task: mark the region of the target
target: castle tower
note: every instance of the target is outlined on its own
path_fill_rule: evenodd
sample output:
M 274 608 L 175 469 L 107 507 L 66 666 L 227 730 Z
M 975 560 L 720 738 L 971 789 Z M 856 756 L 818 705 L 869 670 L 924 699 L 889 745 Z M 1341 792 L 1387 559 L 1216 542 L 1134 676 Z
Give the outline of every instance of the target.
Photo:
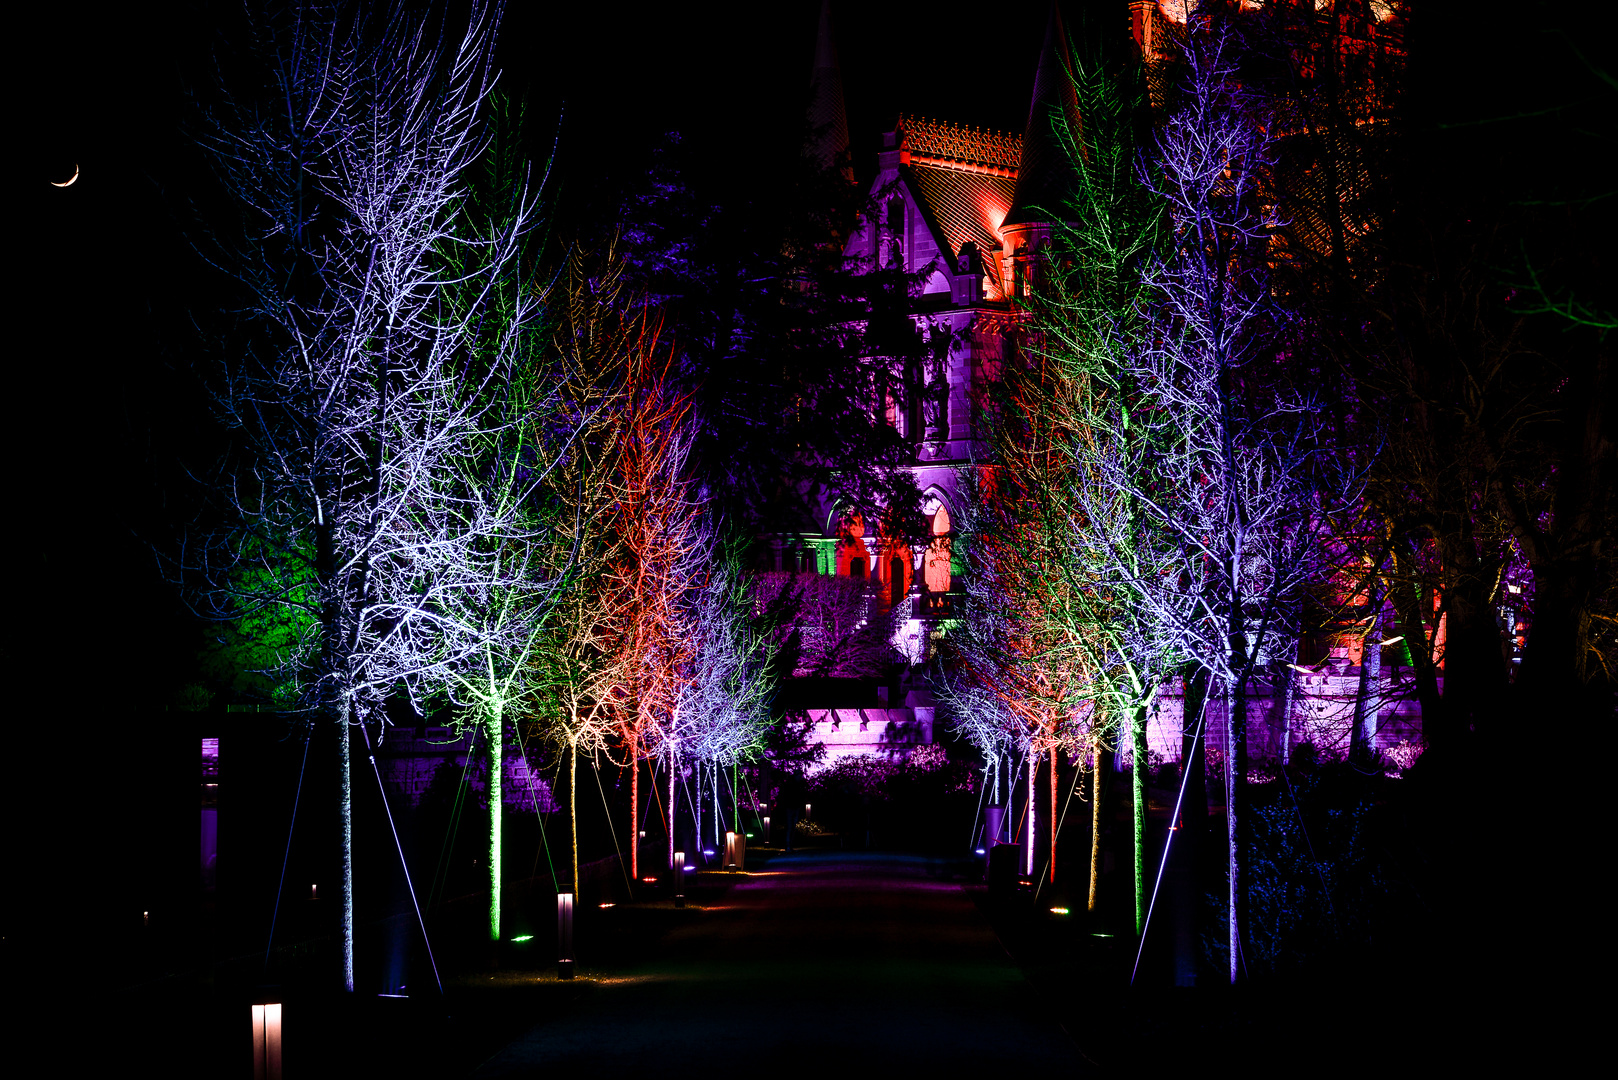
M 810 156 L 825 168 L 833 168 L 850 146 L 842 80 L 836 53 L 831 21 L 830 0 L 822 0 L 817 41 L 811 80 L 811 98 L 807 116 L 813 131 Z M 845 159 L 841 169 L 849 182 L 854 180 L 851 166 Z
M 1002 224 L 1003 254 L 1001 262 L 1004 295 L 1016 299 L 1028 294 L 1036 253 L 1049 243 L 1051 216 L 1060 212 L 1070 184 L 1070 170 L 1057 132 L 1064 124 L 1076 133 L 1079 120 L 1077 102 L 1065 68 L 1069 61 L 1068 44 L 1058 8 L 1053 1 L 1036 72 L 1010 211 Z

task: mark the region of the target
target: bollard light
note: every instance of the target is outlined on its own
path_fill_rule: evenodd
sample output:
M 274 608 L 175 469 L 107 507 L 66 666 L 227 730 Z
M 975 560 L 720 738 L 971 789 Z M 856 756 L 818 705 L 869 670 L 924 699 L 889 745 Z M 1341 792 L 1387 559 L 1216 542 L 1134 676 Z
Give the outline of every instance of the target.
M 733 831 L 727 831 L 725 843 L 725 859 L 726 869 L 733 871 L 737 869 L 736 845 L 736 838 L 737 834 Z
M 282 1080 L 282 1005 L 278 1003 L 254 1004 L 252 1010 L 254 1067 L 253 1072 L 254 1080 Z
M 317 892 L 318 888 L 317 884 L 311 884 L 311 891 L 310 896 L 311 900 L 317 899 Z
M 685 869 L 685 853 L 677 850 L 674 854 L 674 907 L 679 908 L 685 907 L 685 900 L 683 892 L 683 876 Z
M 770 816 L 766 815 L 762 817 L 763 833 L 763 837 L 765 845 L 770 845 Z
M 573 919 L 574 907 L 574 895 L 571 891 L 557 894 L 558 936 L 558 979 L 568 980 L 574 977 Z
M 804 816 L 806 819 L 811 817 L 811 808 L 812 804 L 806 802 L 805 807 Z

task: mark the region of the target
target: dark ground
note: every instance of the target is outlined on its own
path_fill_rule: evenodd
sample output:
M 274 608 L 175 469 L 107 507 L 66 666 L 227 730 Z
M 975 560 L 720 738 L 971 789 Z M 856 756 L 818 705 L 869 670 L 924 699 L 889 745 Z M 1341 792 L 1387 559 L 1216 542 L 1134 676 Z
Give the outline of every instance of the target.
M 654 952 L 603 972 L 596 990 L 571 1014 L 542 1020 L 483 1064 L 478 1077 L 536 1076 L 554 1068 L 598 1067 L 610 1074 L 710 1072 L 720 1062 L 767 1064 L 801 1072 L 1027 1068 L 1071 1070 L 1083 1062 L 1077 1049 L 1026 982 L 946 863 L 917 856 L 812 851 L 773 857 L 754 873 L 671 925 Z
M 553 934 L 538 901 L 509 903 L 508 924 L 534 937 L 499 954 L 447 933 L 437 942 L 443 997 L 418 954 L 409 962 L 410 998 L 329 994 L 322 979 L 291 976 L 274 988 L 231 977 L 229 963 L 129 986 L 111 955 L 103 969 L 83 968 L 64 990 L 28 1000 L 43 1022 L 15 1025 L 12 1037 L 50 1048 L 51 1072 L 85 1076 L 158 1070 L 165 1076 L 250 1076 L 249 1005 L 253 998 L 285 1001 L 285 1077 L 683 1076 L 742 1070 L 769 1075 L 1099 1075 L 1437 1073 L 1462 1069 L 1496 1075 L 1522 1063 L 1548 1067 L 1571 1049 L 1575 1017 L 1546 1009 L 1556 987 L 1530 986 L 1486 960 L 1499 942 L 1480 939 L 1465 970 L 1341 973 L 1330 980 L 1243 989 L 1172 990 L 1149 978 L 1128 989 L 1133 948 L 1084 915 L 1081 901 L 1068 916 L 1050 911 L 1063 894 L 990 899 L 973 861 L 822 848 L 789 853 L 754 849 L 745 875 L 694 874 L 682 910 L 652 886 L 638 901 L 581 908 L 577 930 L 578 978 L 557 980 Z M 362 964 L 374 968 L 381 927 L 363 927 Z M 330 967 L 311 954 L 309 976 Z

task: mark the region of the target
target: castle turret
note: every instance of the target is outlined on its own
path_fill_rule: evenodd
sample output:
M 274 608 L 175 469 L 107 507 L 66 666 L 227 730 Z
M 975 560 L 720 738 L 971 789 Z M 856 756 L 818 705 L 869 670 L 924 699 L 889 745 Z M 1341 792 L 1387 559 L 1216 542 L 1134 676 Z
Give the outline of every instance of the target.
M 1060 213 L 1071 184 L 1071 169 L 1057 131 L 1064 123 L 1076 132 L 1079 118 L 1077 102 L 1066 67 L 1069 61 L 1067 38 L 1056 3 L 1052 4 L 1037 68 L 1011 207 L 1002 226 L 1005 257 L 1002 261 L 1005 294 L 1015 297 L 1027 294 L 1033 256 L 1048 242 L 1052 217 Z
M 815 56 L 811 79 L 811 98 L 807 116 L 813 132 L 810 153 L 812 158 L 826 168 L 833 168 L 843 157 L 842 170 L 847 180 L 853 181 L 852 169 L 844 156 L 850 146 L 843 88 L 832 31 L 830 7 L 830 0 L 822 0 Z

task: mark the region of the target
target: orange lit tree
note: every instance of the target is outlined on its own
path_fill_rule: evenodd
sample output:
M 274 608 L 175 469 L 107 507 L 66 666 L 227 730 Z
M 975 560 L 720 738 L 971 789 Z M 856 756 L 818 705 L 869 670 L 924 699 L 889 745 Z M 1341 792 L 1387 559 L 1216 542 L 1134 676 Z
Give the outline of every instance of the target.
M 649 331 L 626 356 L 623 397 L 613 424 L 612 519 L 621 542 L 607 576 L 614 607 L 622 613 L 620 678 L 614 689 L 614 730 L 631 777 L 630 838 L 632 875 L 639 876 L 640 763 L 660 751 L 668 759 L 670 780 L 669 843 L 672 854 L 676 745 L 667 738 L 667 729 L 695 650 L 695 632 L 690 613 L 691 599 L 710 545 L 701 524 L 702 504 L 688 470 L 691 410 L 689 398 L 675 390 L 669 378 L 670 351 L 659 349 L 655 332 Z

